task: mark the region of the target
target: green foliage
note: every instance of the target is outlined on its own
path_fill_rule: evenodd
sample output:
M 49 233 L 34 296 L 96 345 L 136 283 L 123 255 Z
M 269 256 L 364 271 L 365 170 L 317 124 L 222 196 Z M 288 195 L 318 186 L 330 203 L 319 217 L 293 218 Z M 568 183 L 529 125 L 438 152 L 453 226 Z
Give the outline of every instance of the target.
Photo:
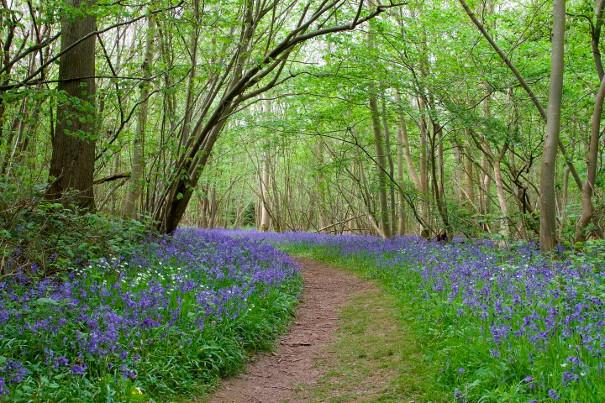
M 0 188 L 0 244 L 1 260 L 0 271 L 7 273 L 20 269 L 41 269 L 41 275 L 69 270 L 86 265 L 90 261 L 103 257 L 129 257 L 143 238 L 150 234 L 149 226 L 134 220 L 124 220 L 101 214 L 79 211 L 64 206 L 60 203 L 44 200 L 43 188 L 28 196 L 23 195 L 19 188 L 13 184 L 2 182 Z

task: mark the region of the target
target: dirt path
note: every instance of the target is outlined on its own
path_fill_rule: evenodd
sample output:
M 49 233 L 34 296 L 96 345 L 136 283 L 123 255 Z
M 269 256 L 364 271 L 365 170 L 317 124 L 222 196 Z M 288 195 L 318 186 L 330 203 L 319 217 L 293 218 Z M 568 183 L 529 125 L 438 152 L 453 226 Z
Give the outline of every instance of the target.
M 326 360 L 327 347 L 333 340 L 339 324 L 339 314 L 350 298 L 359 293 L 373 288 L 372 285 L 348 273 L 309 259 L 296 259 L 303 266 L 304 289 L 302 299 L 297 311 L 295 320 L 288 333 L 281 339 L 274 353 L 260 355 L 248 365 L 247 371 L 239 376 L 221 381 L 221 387 L 210 397 L 209 402 L 266 402 L 301 401 L 296 392 L 304 387 L 313 386 L 323 374 L 316 364 L 319 359 Z

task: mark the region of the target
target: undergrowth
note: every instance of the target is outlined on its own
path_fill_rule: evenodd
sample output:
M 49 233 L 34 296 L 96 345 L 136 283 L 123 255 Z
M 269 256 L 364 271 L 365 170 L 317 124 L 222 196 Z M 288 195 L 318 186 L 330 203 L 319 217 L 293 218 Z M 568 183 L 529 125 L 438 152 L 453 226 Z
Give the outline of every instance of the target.
M 17 204 L 1 203 L 0 224 L 1 271 L 0 276 L 0 401 L 22 402 L 31 401 L 141 401 L 163 401 L 203 395 L 216 386 L 218 379 L 241 370 L 251 352 L 270 349 L 276 337 L 285 330 L 292 317 L 302 284 L 296 265 L 284 254 L 265 244 L 237 239 L 206 231 L 180 230 L 173 236 L 159 236 L 148 229 L 148 225 L 132 220 L 111 219 L 99 214 L 73 210 L 39 197 Z

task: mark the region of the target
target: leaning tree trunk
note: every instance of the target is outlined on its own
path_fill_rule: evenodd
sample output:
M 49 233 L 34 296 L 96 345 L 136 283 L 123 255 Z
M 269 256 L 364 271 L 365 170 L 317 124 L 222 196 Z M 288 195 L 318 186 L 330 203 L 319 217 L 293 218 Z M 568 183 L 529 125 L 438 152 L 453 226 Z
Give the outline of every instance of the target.
M 542 251 L 551 251 L 557 243 L 556 220 L 555 175 L 556 153 L 559 140 L 563 77 L 564 59 L 565 6 L 565 0 L 553 0 L 553 32 L 549 100 L 547 114 L 547 120 L 546 137 L 544 141 L 544 150 L 542 159 L 540 181 L 540 247 Z
M 62 198 L 66 202 L 82 208 L 94 209 L 93 181 L 95 154 L 95 35 L 90 34 L 96 30 L 96 23 L 94 15 L 78 14 L 74 17 L 64 17 L 61 24 L 61 51 L 65 53 L 60 57 L 58 90 L 60 94 L 57 110 L 57 118 L 54 136 L 52 140 L 52 154 L 49 175 L 52 181 L 46 196 L 54 200 Z M 66 0 L 67 5 L 76 8 L 82 8 L 86 13 L 86 8 L 92 5 L 92 0 Z M 66 194 L 71 197 L 65 199 Z
M 594 210 L 592 199 L 593 191 L 596 179 L 599 151 L 600 122 L 605 96 L 605 77 L 601 81 L 599 89 L 595 99 L 595 104 L 592 117 L 591 132 L 589 147 L 587 154 L 587 178 L 583 185 L 582 194 L 582 214 L 576 225 L 575 238 L 575 242 L 582 242 L 586 240 L 586 228 L 593 218 Z M 601 231 L 597 228 L 597 233 L 602 237 Z
M 185 148 L 179 155 L 167 187 L 160 194 L 154 216 L 158 230 L 165 233 L 174 231 L 182 217 L 214 145 L 227 119 L 244 101 L 255 97 L 282 83 L 280 76 L 291 52 L 299 45 L 316 37 L 339 32 L 350 31 L 395 5 L 377 7 L 374 11 L 362 18 L 358 12 L 351 22 L 330 27 L 325 27 L 325 21 L 321 22 L 324 16 L 331 15 L 338 9 L 340 2 L 320 5 L 315 13 L 309 14 L 305 8 L 298 25 L 271 49 L 267 46 L 264 57 L 259 60 L 250 60 L 250 52 L 259 41 L 252 41 L 263 16 L 258 17 L 255 2 L 248 0 L 244 4 L 241 33 L 237 48 L 229 64 L 220 72 L 221 80 L 220 86 L 210 93 L 204 102 L 206 106 L 197 119 Z M 260 82 L 266 77 L 272 77 L 266 84 Z M 314 25 L 320 25 L 317 29 L 310 28 Z

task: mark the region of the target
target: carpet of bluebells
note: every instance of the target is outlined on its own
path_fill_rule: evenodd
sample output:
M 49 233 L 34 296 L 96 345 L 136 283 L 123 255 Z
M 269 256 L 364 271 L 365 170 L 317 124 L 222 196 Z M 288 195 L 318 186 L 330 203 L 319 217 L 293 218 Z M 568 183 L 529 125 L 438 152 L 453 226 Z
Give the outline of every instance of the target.
M 239 370 L 251 351 L 268 348 L 279 332 L 284 330 L 291 317 L 301 284 L 296 264 L 285 255 L 266 243 L 234 238 L 217 232 L 187 229 L 178 231 L 175 236 L 152 239 L 141 244 L 137 253 L 127 259 L 118 257 L 97 261 L 86 267 L 75 268 L 66 275 L 44 278 L 36 274 L 37 266 L 24 268 L 14 275 L 0 278 L 0 400 L 15 401 L 147 401 L 151 398 L 197 393 L 214 384 L 217 378 Z
M 333 261 L 383 282 L 411 310 L 415 329 L 429 361 L 436 364 L 437 381 L 452 394 L 452 401 L 494 401 L 548 402 L 552 401 L 605 402 L 605 258 L 598 248 L 579 254 L 562 252 L 558 258 L 552 259 L 541 255 L 535 246 L 526 244 L 512 247 L 498 247 L 490 241 L 470 241 L 458 240 L 451 243 L 439 243 L 412 237 L 401 237 L 385 241 L 369 236 L 335 236 L 298 233 L 270 234 L 240 232 L 239 236 L 255 239 L 265 239 L 294 253 L 310 253 L 317 258 Z

